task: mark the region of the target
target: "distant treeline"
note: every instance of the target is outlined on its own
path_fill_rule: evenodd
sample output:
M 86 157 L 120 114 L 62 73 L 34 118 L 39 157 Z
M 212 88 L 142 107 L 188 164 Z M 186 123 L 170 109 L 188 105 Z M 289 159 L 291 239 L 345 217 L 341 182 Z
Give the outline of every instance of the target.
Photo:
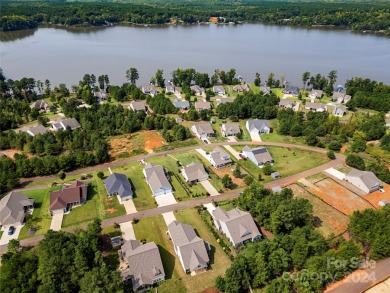
M 0 20 L 0 31 L 10 31 L 36 27 L 40 24 L 46 24 L 70 26 L 101 26 L 111 23 L 125 22 L 135 24 L 152 24 L 159 25 L 173 23 L 179 23 L 190 24 L 198 22 L 208 22 L 211 17 L 218 17 L 220 22 L 225 23 L 232 22 L 236 23 L 251 22 L 270 24 L 301 26 L 326 26 L 345 27 L 357 31 L 375 31 L 390 35 L 390 12 L 388 3 L 382 2 L 354 3 L 296 2 L 248 1 L 242 2 L 215 0 L 217 1 L 194 0 L 196 1 L 156 1 L 145 3 L 136 0 L 137 3 L 101 3 L 94 2 L 86 3 L 41 2 L 1 1 L 2 16 Z

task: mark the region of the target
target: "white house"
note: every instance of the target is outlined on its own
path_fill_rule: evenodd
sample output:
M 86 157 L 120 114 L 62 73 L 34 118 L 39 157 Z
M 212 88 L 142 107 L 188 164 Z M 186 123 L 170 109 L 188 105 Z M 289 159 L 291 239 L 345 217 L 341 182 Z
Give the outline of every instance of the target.
M 305 109 L 314 111 L 319 112 L 326 112 L 327 110 L 327 106 L 323 104 L 319 103 L 313 103 L 309 102 L 305 104 Z
M 61 129 L 64 130 L 66 130 L 68 126 L 69 127 L 73 130 L 79 128 L 81 128 L 81 126 L 75 118 L 71 118 L 63 120 L 59 118 L 58 118 L 56 123 L 52 123 L 51 125 L 53 129 L 54 130 L 56 131 Z
M 208 122 L 202 122 L 195 124 L 192 127 L 191 125 L 191 129 L 197 137 L 203 140 L 204 139 L 214 136 L 214 131 L 210 123 Z
M 312 99 L 321 99 L 323 94 L 323 91 L 321 90 L 312 89 L 312 91 L 310 93 L 308 97 Z
M 215 94 L 224 95 L 225 95 L 225 91 L 223 86 L 213 86 L 213 91 Z
M 221 148 L 220 147 L 216 147 L 210 154 L 209 152 L 208 158 L 209 162 L 216 168 L 220 168 L 228 166 L 232 164 L 232 161 L 228 153 Z
M 242 151 L 243 156 L 247 158 L 252 161 L 255 165 L 261 168 L 267 163 L 271 163 L 271 165 L 274 161 L 271 155 L 266 148 L 260 147 L 252 149 L 247 146 L 245 146 Z
M 223 136 L 225 137 L 237 135 L 240 131 L 239 123 L 223 123 L 221 126 L 221 131 Z
M 344 179 L 345 180 L 363 191 L 367 193 L 369 193 L 373 192 L 382 188 L 383 186 L 379 180 L 375 175 L 373 172 L 367 171 L 362 171 L 355 169 L 351 170 L 348 174 L 347 173 Z
M 253 120 L 249 120 L 246 122 L 246 126 L 247 130 L 251 133 L 256 134 L 270 133 L 271 127 L 270 129 L 270 124 L 269 120 L 265 120 L 255 119 Z

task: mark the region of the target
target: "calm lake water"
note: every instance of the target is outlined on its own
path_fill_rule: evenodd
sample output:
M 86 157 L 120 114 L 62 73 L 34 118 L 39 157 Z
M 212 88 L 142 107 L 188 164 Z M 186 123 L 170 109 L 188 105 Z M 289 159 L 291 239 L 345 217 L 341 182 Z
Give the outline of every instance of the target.
M 0 33 L 0 64 L 8 78 L 17 79 L 24 77 L 31 77 L 42 80 L 49 79 L 52 84 L 66 83 L 69 87 L 77 82 L 87 73 L 98 75 L 108 74 L 112 84 L 120 84 L 126 81 L 124 72 L 131 67 L 136 67 L 140 74 L 138 85 L 148 82 L 158 68 L 163 69 L 165 78 L 169 80 L 171 71 L 177 68 L 194 68 L 201 72 L 212 74 L 215 69 L 228 70 L 233 67 L 247 82 L 253 82 L 256 72 L 260 72 L 264 82 L 269 72 L 274 72 L 277 78 L 283 73 L 286 79 L 301 86 L 301 76 L 304 71 L 325 74 L 334 69 L 338 71 L 338 84 L 344 83 L 346 79 L 357 76 L 366 77 L 390 83 L 390 38 L 368 35 L 355 34 L 348 31 L 295 28 L 254 24 L 220 26 L 216 25 L 208 25 L 156 27 L 132 27 L 120 26 L 81 30 L 68 30 L 49 28 L 4 33 Z

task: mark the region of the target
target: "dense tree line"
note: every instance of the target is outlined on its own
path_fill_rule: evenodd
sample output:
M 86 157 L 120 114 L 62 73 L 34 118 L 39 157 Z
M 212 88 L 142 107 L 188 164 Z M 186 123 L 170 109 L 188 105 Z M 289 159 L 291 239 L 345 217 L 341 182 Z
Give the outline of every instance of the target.
M 18 291 L 31 292 L 123 292 L 124 288 L 120 275 L 116 270 L 115 264 L 111 264 L 105 260 L 100 250 L 101 246 L 101 234 L 100 222 L 97 220 L 88 225 L 87 231 L 80 230 L 73 234 L 65 232 L 55 232 L 50 230 L 36 248 L 22 251 L 20 247 L 16 243 L 12 243 L 12 249 L 2 256 L 2 265 L 0 269 L 0 286 L 3 292 L 14 292 Z
M 276 235 L 274 239 L 267 241 L 262 241 L 246 246 L 234 261 L 223 277 L 218 277 L 216 281 L 216 287 L 224 292 L 230 293 L 247 291 L 250 285 L 252 289 L 265 287 L 265 292 L 269 293 L 280 292 L 320 292 L 329 283 L 339 280 L 351 271 L 357 268 L 357 261 L 360 257 L 360 247 L 352 241 L 346 241 L 340 238 L 328 241 L 319 233 L 313 230 L 312 206 L 306 199 L 293 199 L 292 190 L 284 189 L 280 194 L 274 194 L 257 183 L 253 184 L 247 188 L 239 199 L 240 208 L 247 210 L 256 218 L 261 225 L 273 231 Z M 311 278 L 312 274 L 318 274 L 323 273 L 322 278 Z M 335 261 L 345 261 L 344 266 L 339 266 Z
M 271 95 L 254 94 L 253 92 L 245 92 L 241 95 L 237 95 L 237 97 L 232 103 L 228 103 L 220 104 L 217 109 L 218 114 L 219 118 L 232 118 L 245 119 L 249 118 L 270 119 L 276 118 L 278 112 L 277 110 L 277 106 L 279 102 L 279 98 L 275 94 L 271 93 Z
M 356 154 L 349 154 L 346 158 L 346 164 L 351 167 L 364 171 L 366 170 L 368 171 L 372 171 L 379 179 L 388 184 L 390 184 L 390 171 L 387 167 L 383 161 L 379 161 L 373 162 L 371 161 L 366 164 L 365 160 L 360 156 Z
M 178 108 L 177 108 L 173 105 L 172 101 L 163 94 L 159 94 L 154 97 L 148 96 L 147 100 L 146 100 L 148 105 L 153 111 L 153 113 L 160 114 L 175 114 L 178 112 Z
M 46 3 L 40 2 L 36 3 L 26 2 L 2 2 L 2 16 L 0 20 L 0 28 L 5 31 L 35 27 L 39 24 L 48 24 L 72 26 L 102 26 L 110 23 L 129 22 L 135 24 L 167 24 L 173 22 L 189 24 L 199 22 L 207 22 L 211 16 L 219 17 L 219 22 L 256 22 L 270 24 L 301 26 L 326 26 L 347 27 L 354 30 L 361 31 L 365 30 L 389 32 L 390 20 L 388 8 L 385 3 L 372 2 L 368 5 L 361 3 L 330 3 L 322 2 L 302 3 L 296 2 L 286 3 L 259 1 L 245 1 L 241 2 L 231 1 L 163 1 L 158 0 L 147 4 L 141 2 L 135 3 L 70 3 L 54 2 Z

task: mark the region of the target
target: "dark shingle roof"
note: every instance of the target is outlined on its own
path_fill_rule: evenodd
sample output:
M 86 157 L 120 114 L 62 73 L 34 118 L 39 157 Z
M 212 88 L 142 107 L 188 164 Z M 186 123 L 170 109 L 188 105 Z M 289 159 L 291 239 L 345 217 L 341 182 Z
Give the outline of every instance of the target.
M 118 193 L 120 196 L 124 196 L 133 195 L 131 185 L 126 175 L 118 173 L 113 173 L 103 181 L 106 187 L 108 194 Z

